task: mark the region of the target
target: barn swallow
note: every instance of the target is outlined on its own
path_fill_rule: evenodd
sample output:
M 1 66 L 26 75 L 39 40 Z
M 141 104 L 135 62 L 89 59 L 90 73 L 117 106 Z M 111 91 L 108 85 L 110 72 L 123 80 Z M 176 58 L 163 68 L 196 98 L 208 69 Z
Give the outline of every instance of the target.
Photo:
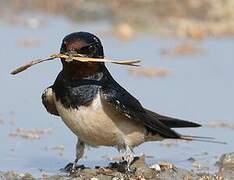
M 42 95 L 42 101 L 47 111 L 54 115 L 60 116 L 69 129 L 76 135 L 78 139 L 76 147 L 76 158 L 71 169 L 75 170 L 78 160 L 82 158 L 86 144 L 93 147 L 104 146 L 110 146 L 115 147 L 122 155 L 123 160 L 127 162 L 126 169 L 130 170 L 130 166 L 134 158 L 133 148 L 145 142 L 152 141 L 160 141 L 167 138 L 172 139 L 192 140 L 191 136 L 184 136 L 176 132 L 171 128 L 197 127 L 201 126 L 200 124 L 160 115 L 143 107 L 139 101 L 115 81 L 106 67 L 104 63 L 95 62 L 87 63 L 76 61 L 69 62 L 62 60 L 62 70 L 58 75 L 53 85 L 47 88 Z M 104 53 L 102 44 L 98 37 L 88 32 L 76 32 L 66 36 L 63 40 L 60 51 L 63 54 L 71 55 L 80 54 L 93 58 L 104 58 Z

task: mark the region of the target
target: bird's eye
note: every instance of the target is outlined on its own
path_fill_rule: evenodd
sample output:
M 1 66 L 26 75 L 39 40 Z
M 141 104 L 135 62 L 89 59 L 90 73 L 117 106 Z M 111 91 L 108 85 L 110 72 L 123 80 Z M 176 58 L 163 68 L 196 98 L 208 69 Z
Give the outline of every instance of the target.
M 94 46 L 90 45 L 92 46 L 89 46 L 89 51 L 91 52 L 95 51 L 95 50 Z
M 80 48 L 78 51 L 79 54 L 89 54 L 89 50 L 88 47 L 85 46 L 85 47 Z
M 78 53 L 81 54 L 85 54 L 89 56 L 92 56 L 93 55 L 95 51 L 95 47 L 93 45 L 90 45 L 83 47 L 79 49 Z

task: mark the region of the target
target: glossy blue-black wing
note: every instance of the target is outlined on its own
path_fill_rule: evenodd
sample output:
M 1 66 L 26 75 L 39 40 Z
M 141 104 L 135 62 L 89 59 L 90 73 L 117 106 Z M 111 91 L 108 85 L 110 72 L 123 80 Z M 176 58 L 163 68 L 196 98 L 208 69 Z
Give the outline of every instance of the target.
M 153 134 L 158 134 L 163 137 L 168 138 L 180 138 L 180 135 L 158 120 L 155 116 L 151 116 L 142 106 L 139 101 L 130 94 L 124 89 L 120 86 L 116 84 L 114 86 L 112 83 L 112 86 L 102 87 L 101 90 L 101 99 L 115 107 L 115 109 L 124 114 L 129 120 L 136 121 L 140 123 L 145 126 L 148 131 Z

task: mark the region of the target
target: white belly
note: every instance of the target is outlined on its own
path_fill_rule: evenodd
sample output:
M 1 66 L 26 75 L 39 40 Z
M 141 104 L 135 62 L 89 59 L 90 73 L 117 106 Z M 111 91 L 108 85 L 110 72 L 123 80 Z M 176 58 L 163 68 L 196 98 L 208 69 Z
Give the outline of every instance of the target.
M 145 138 L 145 128 L 140 124 L 129 119 L 119 112 L 114 109 L 111 105 L 105 102 L 101 101 L 100 95 L 98 94 L 91 104 L 87 106 L 81 106 L 77 109 L 66 108 L 62 105 L 60 101 L 56 101 L 55 95 L 54 98 L 55 104 L 58 112 L 61 117 L 67 126 L 83 141 L 87 144 L 94 146 L 120 146 L 126 143 L 131 146 L 136 146 L 144 142 Z

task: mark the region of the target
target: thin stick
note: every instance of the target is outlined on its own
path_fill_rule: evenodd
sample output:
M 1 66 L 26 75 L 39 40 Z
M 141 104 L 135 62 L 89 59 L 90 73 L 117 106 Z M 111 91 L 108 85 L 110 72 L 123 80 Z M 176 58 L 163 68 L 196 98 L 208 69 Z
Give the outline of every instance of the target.
M 32 66 L 46 61 L 53 60 L 56 58 L 52 57 L 51 58 L 43 59 L 34 60 L 25 64 L 14 70 L 9 73 L 13 75 L 14 75 L 26 70 L 27 69 Z
M 74 56 L 70 56 L 62 54 L 52 54 L 54 55 L 50 55 L 50 57 L 45 59 L 42 59 L 34 60 L 12 71 L 11 74 L 14 75 L 19 73 L 25 70 L 34 65 L 47 61 L 53 60 L 57 58 L 62 58 L 62 60 L 64 60 L 68 62 L 75 60 L 75 61 L 86 62 L 101 62 L 112 63 L 121 65 L 138 66 L 140 66 L 137 64 L 141 62 L 138 60 L 129 60 L 117 61 L 103 58 L 95 58 L 83 57 L 85 56 L 81 54 L 77 54 Z
M 104 58 L 103 59 L 101 58 L 95 58 L 83 57 L 81 54 L 80 56 L 82 57 L 76 56 L 71 56 L 72 60 L 74 60 L 82 62 L 102 62 L 111 63 L 123 65 L 138 66 L 140 66 L 136 64 L 141 62 L 139 61 L 141 60 L 121 60 L 117 61 Z M 57 57 L 64 58 L 66 62 L 67 59 L 69 59 L 69 56 L 62 54 L 56 54 Z

